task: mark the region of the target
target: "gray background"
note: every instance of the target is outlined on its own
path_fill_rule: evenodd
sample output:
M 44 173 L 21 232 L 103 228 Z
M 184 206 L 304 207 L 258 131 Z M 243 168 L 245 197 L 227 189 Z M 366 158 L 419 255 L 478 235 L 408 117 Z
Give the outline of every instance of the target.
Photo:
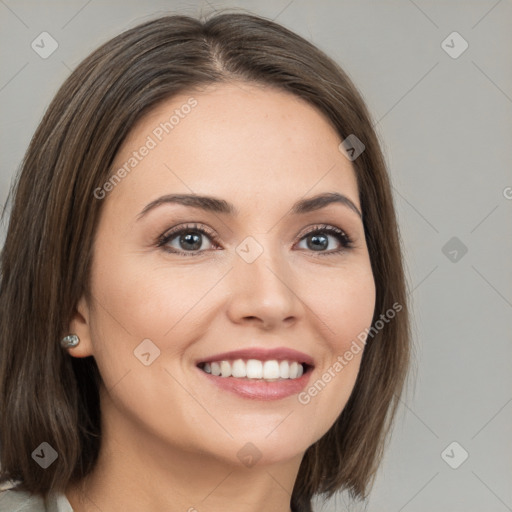
M 404 397 L 391 441 L 368 502 L 353 504 L 342 494 L 316 509 L 320 511 L 419 512 L 443 511 L 486 512 L 512 511 L 512 334 L 512 174 L 511 170 L 512 98 L 512 3 L 505 0 L 440 2 L 431 0 L 361 1 L 350 2 L 289 0 L 232 2 L 166 1 L 81 1 L 51 2 L 0 0 L 1 39 L 0 48 L 1 165 L 0 202 L 5 205 L 8 189 L 33 132 L 56 90 L 74 67 L 95 48 L 121 31 L 169 10 L 194 15 L 221 7 L 240 7 L 276 20 L 316 44 L 340 63 L 361 90 L 373 114 L 391 172 L 404 247 L 413 313 L 415 362 L 408 393 Z M 53 54 L 44 60 L 30 46 L 42 31 L 48 31 L 60 46 Z M 448 55 L 461 49 L 462 40 L 446 37 L 456 30 L 470 46 L 457 59 Z M 457 469 L 449 467 L 462 461 L 463 449 L 470 455 Z M 441 455 L 454 440 L 457 444 Z

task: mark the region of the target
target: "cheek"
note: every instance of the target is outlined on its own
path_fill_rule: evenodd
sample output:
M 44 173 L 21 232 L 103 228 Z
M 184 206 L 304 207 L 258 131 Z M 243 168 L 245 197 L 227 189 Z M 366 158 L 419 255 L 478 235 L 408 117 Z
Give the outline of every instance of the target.
M 308 303 L 322 321 L 323 327 L 322 332 L 331 352 L 337 355 L 344 352 L 353 340 L 370 326 L 373 319 L 376 295 L 375 285 L 370 264 L 364 263 L 347 268 L 340 269 L 339 273 L 327 276 L 322 280 L 316 280 L 315 285 L 308 294 Z
M 159 263 L 152 263 L 147 255 L 119 254 L 114 257 L 106 253 L 97 258 L 103 263 L 94 270 L 93 281 L 93 288 L 96 292 L 98 300 L 104 308 L 104 313 L 100 317 L 101 322 L 105 322 L 118 332 L 120 339 L 129 339 L 133 342 L 147 338 L 154 338 L 164 343 L 167 338 L 175 338 L 174 334 L 196 314 L 197 308 L 204 296 L 216 283 L 223 274 L 223 269 L 212 269 L 205 271 L 191 265 L 172 266 L 166 263 L 165 258 L 153 258 Z M 111 340 L 114 344 L 117 338 Z
M 197 263 L 170 266 L 162 256 L 153 260 L 146 254 L 133 254 L 126 249 L 114 252 L 105 240 L 99 247 L 97 260 L 100 264 L 93 266 L 92 287 L 95 300 L 95 311 L 90 323 L 94 355 L 107 389 L 114 385 L 130 371 L 129 380 L 137 379 L 141 382 L 135 393 L 148 394 L 152 385 L 158 387 L 158 381 L 167 380 L 166 386 L 173 390 L 176 386 L 164 369 L 181 372 L 181 358 L 189 346 L 202 337 L 212 323 L 203 319 L 210 318 L 211 293 L 227 270 L 219 266 L 198 268 Z M 147 363 L 148 356 L 151 364 L 144 366 L 144 357 Z
M 336 334 L 330 336 L 329 341 L 331 349 L 331 360 L 328 367 L 329 376 L 335 381 L 340 375 L 344 382 L 343 388 L 350 393 L 357 377 L 364 348 L 364 335 L 371 326 L 375 308 L 376 290 L 371 268 L 369 265 L 351 273 L 337 292 L 337 308 L 334 299 L 329 316 L 334 320 L 332 329 Z M 326 374 L 326 380 L 330 379 Z
M 346 350 L 348 345 L 370 326 L 374 315 L 376 294 L 373 276 L 370 271 L 368 272 L 355 274 L 345 283 L 345 287 L 339 291 L 339 306 L 336 311 L 331 311 L 335 323 L 333 331 L 343 333 L 336 343 L 338 350 Z
M 96 304 L 91 320 L 91 333 L 94 355 L 110 399 L 114 401 L 117 409 L 137 423 L 142 422 L 146 428 L 161 428 L 161 432 L 167 429 L 175 438 L 186 438 L 184 430 L 190 418 L 195 414 L 194 403 L 178 383 L 183 381 L 181 374 L 175 372 L 179 365 L 181 355 L 201 327 L 192 321 L 197 312 L 200 299 L 220 279 L 212 275 L 192 273 L 192 266 L 188 267 L 190 271 L 182 272 L 178 269 L 171 269 L 163 263 L 156 266 L 148 265 L 142 266 L 143 255 L 139 258 L 132 255 L 110 254 L 106 251 L 97 254 L 102 266 L 93 267 L 92 286 Z M 164 409 L 169 404 L 179 404 L 179 407 Z
M 364 349 L 364 335 L 371 325 L 374 313 L 376 293 L 374 280 L 369 263 L 345 273 L 340 272 L 339 279 L 329 281 L 328 287 L 324 287 L 324 294 L 319 289 L 311 295 L 315 310 L 322 321 L 318 324 L 322 330 L 326 356 L 305 391 L 298 395 L 298 402 L 307 410 L 309 415 L 321 419 L 317 425 L 316 438 L 320 437 L 335 421 L 345 406 L 352 392 L 357 378 Z

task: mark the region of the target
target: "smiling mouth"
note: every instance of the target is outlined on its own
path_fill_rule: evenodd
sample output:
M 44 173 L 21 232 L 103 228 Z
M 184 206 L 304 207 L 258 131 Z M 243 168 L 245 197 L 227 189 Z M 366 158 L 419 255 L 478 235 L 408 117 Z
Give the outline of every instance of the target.
M 306 363 L 293 360 L 281 360 L 236 359 L 232 360 L 223 360 L 199 363 L 197 366 L 204 372 L 211 375 L 225 378 L 229 377 L 247 381 L 261 381 L 272 382 L 299 379 L 302 375 L 311 371 L 313 367 Z

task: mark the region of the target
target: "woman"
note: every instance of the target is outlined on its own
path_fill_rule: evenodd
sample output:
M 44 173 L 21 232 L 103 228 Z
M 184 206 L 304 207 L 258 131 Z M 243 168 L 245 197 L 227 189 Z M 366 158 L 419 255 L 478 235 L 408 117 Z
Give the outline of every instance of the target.
M 310 511 L 312 497 L 347 490 L 356 498 L 364 498 L 373 480 L 404 383 L 409 359 L 409 322 L 398 230 L 386 167 L 367 109 L 357 90 L 340 67 L 310 43 L 276 23 L 254 15 L 222 13 L 201 21 L 185 16 L 166 16 L 144 23 L 117 36 L 87 57 L 62 85 L 31 141 L 19 177 L 1 264 L 0 480 L 14 485 L 0 495 L 0 510 L 104 511 L 177 510 Z

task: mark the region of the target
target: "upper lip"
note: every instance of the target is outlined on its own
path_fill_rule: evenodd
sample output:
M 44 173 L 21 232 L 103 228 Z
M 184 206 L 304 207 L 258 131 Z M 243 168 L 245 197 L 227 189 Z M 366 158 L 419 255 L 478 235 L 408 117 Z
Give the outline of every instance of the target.
M 312 357 L 302 352 L 285 347 L 280 347 L 271 349 L 259 347 L 253 347 L 227 352 L 220 353 L 197 360 L 197 364 L 216 361 L 242 359 L 256 359 L 265 361 L 268 360 L 287 360 L 296 361 L 300 363 L 305 363 L 311 366 L 314 366 L 314 361 Z

